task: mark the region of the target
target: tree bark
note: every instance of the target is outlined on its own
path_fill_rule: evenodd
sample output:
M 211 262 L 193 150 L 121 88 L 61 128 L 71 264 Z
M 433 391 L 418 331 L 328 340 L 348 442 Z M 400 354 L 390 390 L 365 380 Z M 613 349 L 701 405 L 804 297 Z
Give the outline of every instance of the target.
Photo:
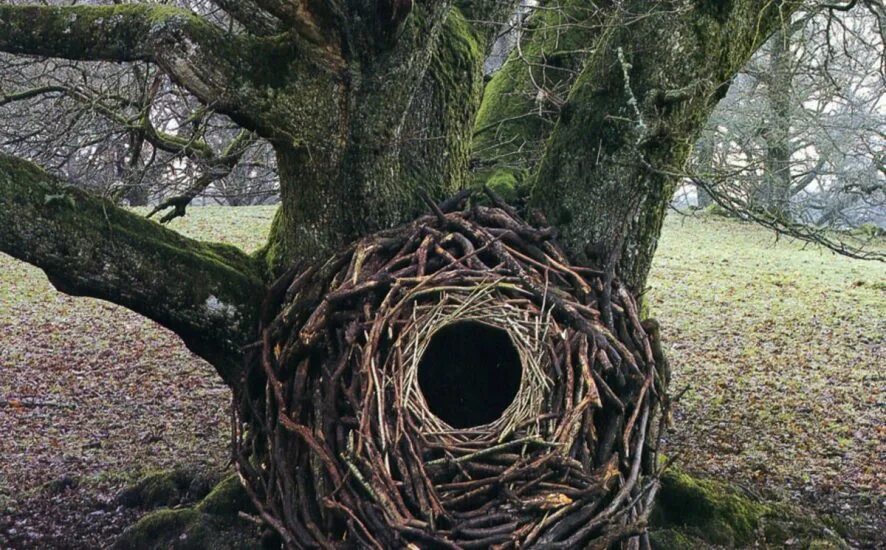
M 472 146 L 475 183 L 489 185 L 505 194 L 508 188 L 520 188 L 529 183 L 544 152 L 547 140 L 556 123 L 568 95 L 582 66 L 613 17 L 611 0 L 595 4 L 584 0 L 566 0 L 559 3 L 559 9 L 548 9 L 533 13 L 518 29 L 517 43 L 508 60 L 492 77 L 485 90 L 482 103 L 477 113 Z
M 64 183 L 27 162 L 0 154 L 0 250 L 43 269 L 54 286 L 67 294 L 97 297 L 121 305 L 154 320 L 178 334 L 190 349 L 213 364 L 226 382 L 236 384 L 241 366 L 242 346 L 249 342 L 257 325 L 259 304 L 265 288 L 259 263 L 234 247 L 195 241 Z
M 522 141 L 546 143 L 545 151 L 531 178 L 533 204 L 545 211 L 550 222 L 561 229 L 561 238 L 576 257 L 604 264 L 617 260 L 619 276 L 637 292 L 643 290 L 666 210 L 684 165 L 694 141 L 717 101 L 725 94 L 731 78 L 766 38 L 802 4 L 797 1 L 736 0 L 728 2 L 698 1 L 686 3 L 662 3 L 650 9 L 648 2 L 629 2 L 608 6 L 605 20 L 557 118 L 555 127 L 519 123 Z M 531 73 L 523 70 L 522 75 L 498 83 L 493 78 L 479 113 L 494 111 L 497 103 L 524 96 Z M 508 65 L 521 62 L 515 53 L 502 70 L 505 76 Z M 506 161 L 496 161 L 489 169 L 494 170 Z
M 281 206 L 274 223 L 267 251 L 268 264 L 275 273 L 297 258 L 312 260 L 321 258 L 362 235 L 405 222 L 426 209 L 419 197 L 419 189 L 439 199 L 466 186 L 471 128 L 482 90 L 482 36 L 475 32 L 458 9 L 453 7 L 447 15 L 437 15 L 437 23 L 399 39 L 406 42 L 395 50 L 415 48 L 426 53 L 387 52 L 382 60 L 359 64 L 360 74 L 341 90 L 339 127 L 300 147 L 275 140 L 281 183 Z M 395 62 L 387 56 L 404 57 Z

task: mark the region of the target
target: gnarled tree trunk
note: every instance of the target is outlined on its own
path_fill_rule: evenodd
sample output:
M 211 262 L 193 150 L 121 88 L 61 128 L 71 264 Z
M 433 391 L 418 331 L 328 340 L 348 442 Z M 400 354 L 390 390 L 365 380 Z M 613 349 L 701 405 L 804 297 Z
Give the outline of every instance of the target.
M 642 293 L 667 206 L 696 136 L 733 74 L 800 2 L 763 0 L 631 2 L 567 0 L 531 15 L 517 48 L 485 87 L 482 72 L 484 57 L 501 21 L 517 9 L 518 2 L 401 0 L 249 0 L 217 3 L 241 28 L 235 33 L 185 9 L 153 4 L 60 7 L 0 5 L 0 51 L 80 60 L 152 62 L 209 107 L 269 141 L 277 154 L 282 201 L 265 248 L 253 257 L 227 247 L 192 241 L 73 189 L 22 161 L 0 156 L 0 250 L 44 269 L 59 290 L 111 300 L 152 318 L 176 332 L 236 389 L 245 384 L 241 366 L 244 347 L 254 342 L 266 287 L 295 262 L 315 263 L 359 237 L 413 219 L 426 208 L 420 193 L 440 199 L 474 183 L 516 185 L 560 232 L 560 240 L 576 262 L 603 265 L 610 284 L 616 271 L 634 294 Z

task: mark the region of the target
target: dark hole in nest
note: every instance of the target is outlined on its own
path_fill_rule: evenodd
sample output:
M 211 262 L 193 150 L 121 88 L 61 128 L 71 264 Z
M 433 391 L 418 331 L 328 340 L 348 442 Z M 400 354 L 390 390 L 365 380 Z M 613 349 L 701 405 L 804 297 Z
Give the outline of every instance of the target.
M 418 374 L 419 385 L 431 412 L 454 428 L 467 428 L 486 424 L 498 419 L 514 399 L 519 388 L 522 375 L 522 365 L 517 351 L 507 331 L 478 322 L 463 321 L 444 326 L 434 333 L 419 363 Z

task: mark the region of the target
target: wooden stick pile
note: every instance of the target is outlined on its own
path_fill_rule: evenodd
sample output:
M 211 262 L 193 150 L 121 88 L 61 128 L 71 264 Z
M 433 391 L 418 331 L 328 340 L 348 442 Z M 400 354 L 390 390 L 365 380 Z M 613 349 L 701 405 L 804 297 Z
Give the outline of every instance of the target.
M 616 280 L 607 280 L 603 271 L 573 266 L 553 241 L 554 230 L 531 226 L 492 194 L 493 207 L 471 204 L 464 193 L 440 205 L 428 204 L 432 211 L 409 225 L 367 237 L 320 265 L 294 267 L 271 287 L 265 304 L 260 341 L 247 358 L 248 377 L 235 398 L 235 451 L 238 468 L 261 517 L 279 533 L 287 547 L 525 548 L 650 547 L 644 529 L 657 486 L 654 456 L 661 424 L 655 421 L 667 384 L 660 355 L 640 320 L 636 302 Z M 457 430 L 430 412 L 416 378 L 421 357 L 436 329 L 467 319 L 507 331 L 520 357 L 522 376 L 517 396 L 497 421 Z

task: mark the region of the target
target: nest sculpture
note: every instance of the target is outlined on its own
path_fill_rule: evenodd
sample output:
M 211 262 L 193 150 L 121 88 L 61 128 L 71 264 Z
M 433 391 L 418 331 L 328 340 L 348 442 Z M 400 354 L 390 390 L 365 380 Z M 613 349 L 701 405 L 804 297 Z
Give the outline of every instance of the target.
M 239 470 L 262 519 L 277 531 L 287 547 L 455 548 L 648 546 L 644 526 L 657 485 L 654 454 L 660 426 L 656 418 L 666 387 L 658 349 L 641 322 L 634 298 L 606 272 L 572 265 L 553 240 L 553 229 L 532 226 L 491 193 L 493 206 L 470 205 L 464 193 L 438 206 L 427 201 L 432 212 L 403 227 L 369 236 L 319 265 L 294 267 L 271 287 L 265 305 L 261 339 L 247 357 L 248 382 L 235 398 L 235 453 Z

